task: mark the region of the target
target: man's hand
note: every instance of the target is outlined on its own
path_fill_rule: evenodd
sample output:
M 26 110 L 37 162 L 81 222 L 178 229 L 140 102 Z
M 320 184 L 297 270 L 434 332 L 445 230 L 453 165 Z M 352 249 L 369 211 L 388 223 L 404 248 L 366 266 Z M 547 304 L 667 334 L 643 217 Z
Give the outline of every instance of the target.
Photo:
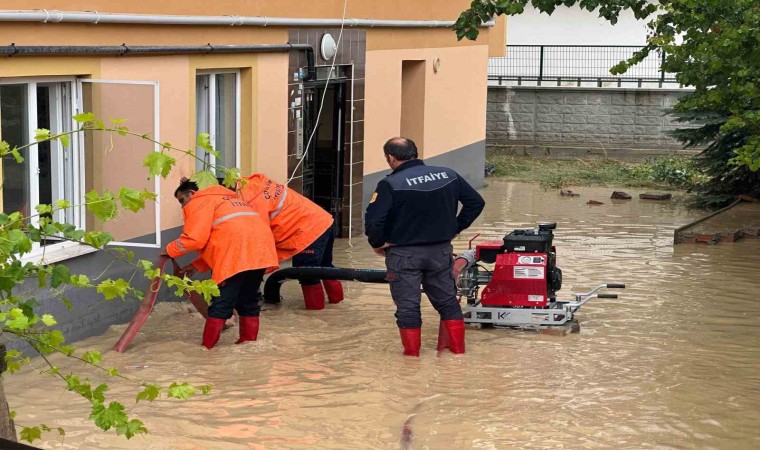
M 386 243 L 382 246 L 377 248 L 373 248 L 373 251 L 379 256 L 384 257 L 386 256 L 385 252 L 385 249 L 391 246 L 392 245 L 388 243 Z
M 188 265 L 183 267 L 179 270 L 178 276 L 182 277 L 186 276 L 188 277 L 192 277 L 197 271 L 195 267 L 191 264 Z

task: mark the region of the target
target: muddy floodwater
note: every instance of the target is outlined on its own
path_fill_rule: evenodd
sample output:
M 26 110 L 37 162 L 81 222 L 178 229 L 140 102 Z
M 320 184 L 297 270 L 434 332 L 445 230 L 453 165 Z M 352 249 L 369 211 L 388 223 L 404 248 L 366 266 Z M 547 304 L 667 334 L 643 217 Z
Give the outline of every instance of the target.
M 163 400 L 134 404 L 135 387 L 111 379 L 109 394 L 145 423 L 151 434 L 128 440 L 97 429 L 87 420 L 88 404 L 52 380 L 29 372 L 6 377 L 5 389 L 19 424 L 64 427 L 66 438 L 47 433 L 35 446 L 59 449 L 376 449 L 673 448 L 760 449 L 760 239 L 712 246 L 698 244 L 672 246 L 674 229 L 703 215 L 680 206 L 678 192 L 670 202 L 642 201 L 637 190 L 626 189 L 634 200 L 610 201 L 611 188 L 573 188 L 581 197 L 562 197 L 556 192 L 545 192 L 533 185 L 490 180 L 482 192 L 488 204 L 482 217 L 455 241 L 455 249 L 464 250 L 473 234 L 482 233 L 479 239 L 498 238 L 515 228 L 530 228 L 540 221 L 557 221 L 554 240 L 564 278 L 560 299 L 609 281 L 627 284 L 617 300 L 594 300 L 579 310 L 580 333 L 562 337 L 498 329 L 468 330 L 466 355 L 436 354 L 437 314 L 425 300 L 421 358 L 403 358 L 387 285 L 346 284 L 346 301 L 319 311 L 305 311 L 297 282 L 285 283 L 283 307 L 264 313 L 258 342 L 236 346 L 237 329 L 226 331 L 214 351 L 202 352 L 199 340 L 204 320 L 184 303 L 160 303 L 125 354 L 110 351 L 126 325 L 113 326 L 106 334 L 78 342 L 77 347 L 102 350 L 105 363 L 136 379 L 167 384 L 174 381 L 214 385 L 211 394 L 186 401 Z M 371 251 L 363 237 L 336 241 L 335 262 L 342 267 L 383 268 L 383 261 Z M 82 370 L 81 365 L 54 358 L 65 370 Z M 603 201 L 604 205 L 587 206 L 588 199 Z M 41 369 L 44 363 L 37 358 L 32 364 Z

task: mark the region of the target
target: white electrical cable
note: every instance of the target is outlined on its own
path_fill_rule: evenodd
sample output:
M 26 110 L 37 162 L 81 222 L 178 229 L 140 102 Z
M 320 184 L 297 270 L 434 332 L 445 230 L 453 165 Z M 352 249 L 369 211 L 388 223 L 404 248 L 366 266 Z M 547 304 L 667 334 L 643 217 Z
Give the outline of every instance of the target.
M 342 40 L 342 36 L 346 17 L 347 6 L 348 0 L 344 0 L 344 5 L 339 34 L 336 45 L 336 51 L 333 57 L 328 75 L 325 81 L 324 89 L 319 108 L 318 113 L 314 122 L 314 127 L 310 136 L 307 142 L 306 148 L 300 160 L 294 169 L 291 175 L 286 182 L 286 187 L 293 180 L 297 171 L 301 164 L 306 158 L 308 154 L 312 140 L 316 133 L 323 108 L 327 92 L 327 88 L 335 66 L 335 63 Z

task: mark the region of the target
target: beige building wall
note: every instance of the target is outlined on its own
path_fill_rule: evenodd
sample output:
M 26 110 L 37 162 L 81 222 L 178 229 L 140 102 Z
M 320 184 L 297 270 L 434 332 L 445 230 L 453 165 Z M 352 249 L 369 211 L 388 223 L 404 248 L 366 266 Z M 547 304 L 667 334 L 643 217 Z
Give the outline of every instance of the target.
M 401 69 L 403 60 L 424 60 L 424 99 L 422 153 L 426 159 L 485 139 L 486 79 L 488 54 L 503 48 L 503 19 L 496 28 L 483 28 L 478 42 L 457 41 L 455 33 L 447 28 L 365 28 L 367 35 L 365 105 L 363 174 L 374 173 L 387 169 L 381 148 L 387 138 L 400 134 L 401 106 Z M 279 180 L 287 179 L 289 83 L 293 77 L 288 72 L 288 53 L 268 54 L 151 56 L 147 57 L 21 57 L 0 60 L 0 77 L 68 75 L 105 79 L 157 81 L 160 86 L 160 140 L 190 151 L 195 148 L 195 74 L 200 69 L 236 68 L 241 72 L 241 170 L 244 175 L 254 171 L 262 171 Z M 234 26 L 183 26 L 118 24 L 36 23 L 2 22 L 3 33 L 13 37 L 16 45 L 203 45 L 283 44 L 288 41 L 288 27 Z M 56 3 L 56 10 L 183 15 L 231 15 L 306 18 L 341 18 L 344 2 L 339 0 L 276 2 L 254 2 L 239 0 L 203 4 L 174 0 L 160 2 L 140 0 L 119 3 L 103 1 L 85 5 L 80 1 L 63 0 Z M 388 0 L 384 2 L 356 2 L 349 5 L 346 17 L 385 20 L 453 20 L 470 4 L 468 0 L 410 2 L 406 0 Z M 177 167 L 167 179 L 161 181 L 162 229 L 173 228 L 182 224 L 181 212 L 172 196 L 180 177 L 194 172 L 194 159 L 185 155 L 178 155 Z M 4 9 L 49 9 L 48 1 L 29 0 L 12 5 L 0 5 Z M 433 61 L 440 59 L 439 72 L 433 72 Z
M 0 78 L 28 78 L 46 76 L 68 76 L 94 79 L 159 82 L 159 140 L 180 149 L 194 151 L 196 145 L 195 114 L 195 77 L 198 70 L 239 69 L 241 76 L 241 172 L 245 175 L 256 170 L 266 172 L 278 179 L 286 179 L 287 113 L 287 77 L 288 55 L 284 52 L 269 54 L 177 56 L 70 58 L 32 57 L 15 59 L 12 64 L 0 64 Z M 132 157 L 123 155 L 138 147 L 149 145 L 130 138 L 113 135 L 113 151 L 106 154 L 89 155 L 88 188 L 108 189 L 115 193 L 121 185 L 154 191 L 152 186 L 141 186 L 148 170 Z M 195 171 L 195 160 L 187 154 L 171 151 L 178 162 L 169 177 L 160 180 L 161 198 L 161 229 L 182 225 L 182 214 L 172 194 L 182 176 L 189 176 Z M 137 87 L 125 85 L 121 95 L 115 85 L 105 85 L 105 90 L 97 87 L 93 91 L 96 95 L 107 93 L 109 101 L 116 101 L 125 108 L 104 108 L 98 103 L 97 118 L 110 125 L 109 119 L 125 118 L 116 111 L 136 111 L 135 102 L 152 114 L 152 103 L 141 94 L 139 100 L 130 97 Z M 124 213 L 124 218 L 106 228 L 121 240 L 153 232 L 154 217 L 152 208 L 140 213 Z M 123 124 L 132 131 L 153 134 L 152 119 L 145 123 L 130 113 L 131 119 Z M 101 135 L 90 141 L 101 151 L 109 147 L 111 136 Z M 113 177 L 114 167 L 118 167 L 118 177 Z
M 507 31 L 507 21 L 505 16 L 500 16 L 495 21 L 495 26 L 489 29 L 487 33 L 487 39 L 489 46 L 489 57 L 502 57 L 506 56 L 506 47 L 507 41 L 506 37 Z M 479 37 L 479 41 L 483 42 L 483 39 Z
M 222 26 L 195 26 L 185 25 L 179 26 L 132 24 L 45 23 L 25 22 L 0 22 L 4 34 L 14 37 L 13 41 L 17 45 L 97 45 L 108 46 L 125 44 L 130 45 L 205 45 L 209 43 L 220 45 L 281 44 L 287 42 L 287 29 L 261 26 L 240 27 Z M 72 57 L 54 57 L 59 64 Z M 1 45 L 10 45 L 9 41 Z M 77 10 L 83 12 L 83 8 Z
M 485 139 L 485 114 L 487 95 L 487 62 L 488 46 L 482 45 L 475 47 L 460 47 L 411 50 L 384 50 L 367 52 L 365 131 L 365 151 L 364 174 L 370 174 L 388 169 L 382 151 L 382 146 L 387 139 L 400 134 L 402 99 L 402 61 L 425 59 L 426 64 L 425 77 L 424 147 L 420 151 L 425 158 L 433 157 Z M 436 58 L 441 62 L 436 73 L 433 68 Z
M 272 179 L 284 182 L 290 176 L 287 172 L 288 136 L 288 107 L 286 99 L 288 98 L 288 54 L 260 54 L 258 58 L 258 67 L 255 73 L 253 85 L 255 87 L 252 93 L 254 109 L 251 126 L 255 137 L 255 145 L 251 152 L 252 164 L 250 172 L 260 172 L 268 174 Z

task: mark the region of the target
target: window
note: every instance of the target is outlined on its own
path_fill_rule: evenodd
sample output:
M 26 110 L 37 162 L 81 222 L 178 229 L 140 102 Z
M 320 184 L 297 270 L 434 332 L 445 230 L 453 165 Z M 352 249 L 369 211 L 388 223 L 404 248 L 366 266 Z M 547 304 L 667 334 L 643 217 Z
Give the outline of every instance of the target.
M 60 199 L 64 199 L 75 205 L 79 203 L 83 186 L 81 167 L 82 157 L 74 135 L 67 146 L 55 141 L 44 142 L 21 151 L 25 161 L 19 165 L 12 156 L 4 157 L 2 163 L 2 189 L 1 204 L 3 213 L 20 212 L 34 224 L 39 223 L 35 207 L 40 204 L 51 204 Z M 72 130 L 73 104 L 72 100 L 73 80 L 5 80 L 0 80 L 0 137 L 13 147 L 25 145 L 35 140 L 35 130 L 40 128 L 49 129 L 52 135 Z M 69 223 L 81 228 L 83 222 L 81 209 L 73 207 L 54 212 L 53 220 Z M 59 239 L 52 237 L 41 244 L 35 244 L 36 251 L 42 246 L 52 248 L 63 245 Z
M 146 177 L 148 171 L 143 165 L 144 158 L 152 152 L 161 150 L 159 145 L 134 135 L 119 136 L 112 133 L 82 132 L 80 141 L 87 159 L 87 173 L 84 181 L 85 191 L 95 190 L 99 192 L 106 190 L 116 194 L 123 185 L 139 191 L 144 190 L 155 193 L 160 198 L 160 177 Z M 98 79 L 77 79 L 78 89 L 79 111 L 94 113 L 95 117 L 104 120 L 108 126 L 114 118 L 122 121 L 132 131 L 147 135 L 156 141 L 160 141 L 160 130 L 159 83 L 154 81 L 108 80 Z M 85 228 L 89 231 L 106 231 L 115 239 L 110 245 L 153 248 L 161 248 L 161 226 L 159 201 L 135 213 L 121 207 L 115 219 L 104 223 L 99 221 L 90 213 L 86 214 Z
M 113 245 L 160 248 L 160 212 L 158 202 L 136 213 L 122 209 L 115 221 L 97 224 L 83 206 L 85 192 L 91 189 L 117 191 L 121 185 L 160 194 L 158 177 L 146 178 L 142 162 L 147 153 L 158 149 L 158 145 L 135 136 L 117 137 L 118 152 L 110 152 L 114 139 L 107 133 L 72 133 L 66 146 L 57 140 L 33 145 L 21 152 L 24 160 L 20 165 L 12 156 L 4 156 L 0 170 L 0 207 L 4 213 L 21 212 L 34 226 L 40 222 L 35 208 L 41 204 L 52 204 L 61 199 L 67 200 L 73 207 L 53 212 L 53 220 L 91 231 L 107 231 L 115 238 Z M 79 128 L 71 117 L 79 112 L 94 112 L 97 118 L 128 120 L 129 129 L 139 130 L 158 140 L 158 83 L 142 81 L 117 81 L 67 78 L 40 78 L 0 79 L 0 139 L 8 142 L 11 147 L 25 145 L 35 141 L 35 131 L 42 128 L 50 130 L 52 136 Z M 50 263 L 93 251 L 90 247 L 51 236 L 41 243 L 35 243 L 31 253 L 24 260 L 43 260 Z
M 219 154 L 219 158 L 206 152 L 202 148 L 198 148 L 197 153 L 199 159 L 196 163 L 196 171 L 209 170 L 211 166 L 218 166 L 222 168 L 230 168 L 239 167 L 240 159 L 239 143 L 240 139 L 240 117 L 239 72 L 214 72 L 212 73 L 201 73 L 196 76 L 196 133 L 209 133 L 211 144 Z M 225 176 L 223 169 L 218 168 L 215 175 L 220 179 Z

